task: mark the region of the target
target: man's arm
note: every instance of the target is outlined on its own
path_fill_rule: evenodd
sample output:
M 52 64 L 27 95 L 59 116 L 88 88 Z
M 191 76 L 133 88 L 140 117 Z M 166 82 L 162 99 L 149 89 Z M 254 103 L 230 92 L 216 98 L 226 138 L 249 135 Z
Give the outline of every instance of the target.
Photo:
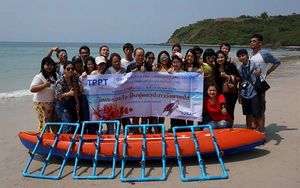
M 54 47 L 50 48 L 50 49 L 47 55 L 48 58 L 51 58 L 52 54 L 54 51 L 58 51 L 59 49 L 59 47 Z
M 267 71 L 267 75 L 268 75 L 276 69 L 281 63 L 279 59 L 273 56 L 270 52 L 266 51 L 262 51 L 261 54 L 265 62 L 268 63 L 272 64 L 272 65 Z

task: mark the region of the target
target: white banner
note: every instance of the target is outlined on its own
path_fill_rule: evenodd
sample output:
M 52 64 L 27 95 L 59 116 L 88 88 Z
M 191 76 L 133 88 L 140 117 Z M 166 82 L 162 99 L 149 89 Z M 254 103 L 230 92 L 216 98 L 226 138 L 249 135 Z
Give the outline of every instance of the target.
M 119 74 L 89 75 L 86 80 L 83 81 L 85 93 L 86 93 L 89 103 L 91 120 L 112 120 L 124 117 L 147 117 L 151 116 L 158 117 L 168 117 L 180 119 L 185 119 L 195 121 L 201 121 L 203 98 L 203 74 L 187 72 L 185 73 L 171 73 L 149 72 L 132 72 L 134 73 Z

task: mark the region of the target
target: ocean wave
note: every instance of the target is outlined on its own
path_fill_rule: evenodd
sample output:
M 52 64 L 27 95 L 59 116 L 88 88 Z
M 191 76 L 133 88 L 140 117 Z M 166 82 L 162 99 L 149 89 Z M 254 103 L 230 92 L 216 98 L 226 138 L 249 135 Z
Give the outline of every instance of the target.
M 9 92 L 6 92 L 0 93 L 0 100 L 5 99 L 15 98 L 27 96 L 32 95 L 32 94 L 28 89 L 24 90 L 26 89 L 22 90 L 18 90 Z

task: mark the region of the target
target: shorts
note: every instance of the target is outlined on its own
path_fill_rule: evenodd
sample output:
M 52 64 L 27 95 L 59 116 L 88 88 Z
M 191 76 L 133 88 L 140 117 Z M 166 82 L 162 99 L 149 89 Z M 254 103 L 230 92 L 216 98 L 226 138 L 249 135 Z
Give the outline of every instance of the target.
M 266 93 L 262 93 L 261 96 L 262 108 L 262 112 L 265 113 L 266 109 L 266 101 L 265 96 L 266 98 Z
M 261 95 L 258 94 L 253 97 L 254 98 L 248 99 L 242 97 L 242 106 L 243 114 L 246 115 L 251 115 L 256 118 L 258 118 L 262 117 L 264 110 L 262 99 Z

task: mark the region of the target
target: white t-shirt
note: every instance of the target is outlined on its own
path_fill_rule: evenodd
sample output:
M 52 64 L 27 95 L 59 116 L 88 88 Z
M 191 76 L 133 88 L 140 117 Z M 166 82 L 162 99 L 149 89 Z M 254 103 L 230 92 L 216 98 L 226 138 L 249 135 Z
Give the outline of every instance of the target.
M 121 61 L 121 66 L 125 69 L 127 69 L 127 66 L 135 62 L 134 59 L 131 61 L 129 61 L 124 58 L 122 58 Z
M 250 57 L 250 60 L 260 64 L 261 70 L 261 76 L 264 78 L 262 79 L 266 79 L 267 72 L 273 64 L 279 64 L 281 63 L 279 59 L 275 58 L 272 54 L 265 50 L 260 50 L 260 51 Z
M 53 85 L 52 83 L 51 86 L 44 89 L 40 91 L 33 94 L 33 101 L 36 102 L 53 102 L 54 98 L 55 90 L 55 81 L 53 77 L 50 77 L 50 80 L 53 81 Z M 30 89 L 34 86 L 42 84 L 47 82 L 47 81 L 43 75 L 44 74 L 40 73 L 34 77 L 30 86 Z

